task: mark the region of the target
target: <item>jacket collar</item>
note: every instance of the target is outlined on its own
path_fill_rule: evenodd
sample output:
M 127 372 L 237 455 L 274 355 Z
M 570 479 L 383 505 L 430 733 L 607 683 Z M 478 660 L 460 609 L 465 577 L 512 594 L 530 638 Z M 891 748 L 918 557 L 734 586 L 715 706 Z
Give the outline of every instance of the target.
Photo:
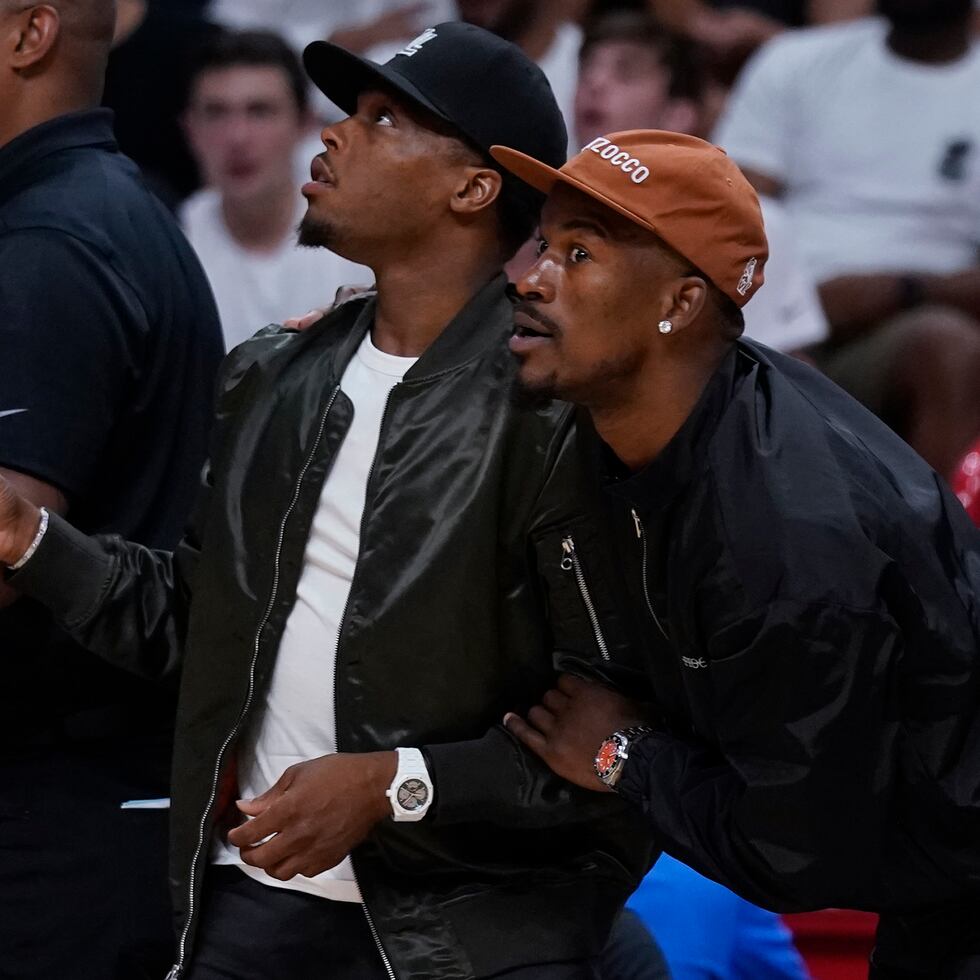
M 739 348 L 737 344 L 725 357 L 707 383 L 695 407 L 676 434 L 658 456 L 643 469 L 632 475 L 607 447 L 606 464 L 610 493 L 622 498 L 644 518 L 653 519 L 702 473 L 707 463 L 708 448 L 727 409 L 738 381 Z
M 502 348 L 513 327 L 512 304 L 506 293 L 507 277 L 502 271 L 477 292 L 454 318 L 405 375 L 404 383 L 423 382 L 436 378 L 461 366 L 497 344 Z M 338 380 L 374 322 L 377 293 L 371 292 L 346 303 L 327 316 L 311 334 L 331 348 L 331 360 Z
M 507 278 L 502 271 L 476 293 L 421 356 L 405 376 L 405 382 L 429 380 L 461 366 L 487 350 L 489 346 L 503 345 L 513 329 L 513 305 L 506 292 Z
M 119 150 L 112 131 L 113 115 L 110 109 L 98 108 L 70 113 L 51 119 L 24 132 L 0 148 L 0 198 L 13 179 L 23 174 L 30 174 L 41 159 L 52 154 L 79 147 L 98 146 L 111 151 Z

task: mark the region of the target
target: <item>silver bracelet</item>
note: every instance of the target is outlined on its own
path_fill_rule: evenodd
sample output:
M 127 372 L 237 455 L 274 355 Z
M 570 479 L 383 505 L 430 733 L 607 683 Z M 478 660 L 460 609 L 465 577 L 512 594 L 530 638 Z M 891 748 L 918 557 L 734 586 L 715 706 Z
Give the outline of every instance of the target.
M 10 571 L 14 571 L 20 569 L 27 563 L 34 554 L 39 546 L 47 530 L 49 521 L 49 513 L 45 507 L 40 507 L 40 522 L 38 530 L 33 540 L 28 548 L 21 558 L 14 564 L 9 566 Z

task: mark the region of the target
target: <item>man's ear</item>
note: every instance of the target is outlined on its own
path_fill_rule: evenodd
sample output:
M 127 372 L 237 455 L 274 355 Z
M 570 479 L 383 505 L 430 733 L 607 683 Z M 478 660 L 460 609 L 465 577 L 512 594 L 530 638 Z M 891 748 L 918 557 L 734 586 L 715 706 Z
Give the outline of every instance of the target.
M 50 53 L 58 38 L 60 31 L 60 17 L 57 9 L 47 3 L 25 9 L 13 18 L 13 27 L 4 39 L 5 44 L 9 44 L 8 65 L 13 71 L 26 71 L 40 63 Z
M 467 167 L 465 171 L 465 180 L 461 180 L 450 201 L 450 208 L 458 214 L 474 214 L 484 210 L 496 201 L 502 189 L 502 178 L 500 173 L 490 168 Z
M 673 333 L 679 332 L 690 326 L 700 315 L 706 304 L 708 297 L 708 286 L 704 279 L 697 276 L 688 276 L 678 281 L 671 297 L 669 309 L 664 319 L 670 321 Z

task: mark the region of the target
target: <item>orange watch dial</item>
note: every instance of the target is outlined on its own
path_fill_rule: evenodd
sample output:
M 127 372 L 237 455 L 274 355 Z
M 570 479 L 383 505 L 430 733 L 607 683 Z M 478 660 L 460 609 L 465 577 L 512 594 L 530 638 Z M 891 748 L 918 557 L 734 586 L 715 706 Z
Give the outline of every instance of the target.
M 597 769 L 602 773 L 608 773 L 615 765 L 618 759 L 618 745 L 615 740 L 610 739 L 603 743 L 599 750 L 595 760 Z

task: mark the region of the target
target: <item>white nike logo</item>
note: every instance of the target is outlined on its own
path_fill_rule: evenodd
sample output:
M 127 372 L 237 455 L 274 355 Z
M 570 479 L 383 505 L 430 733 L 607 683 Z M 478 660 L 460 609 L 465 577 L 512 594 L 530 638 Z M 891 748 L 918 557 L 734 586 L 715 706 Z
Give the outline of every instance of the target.
M 13 410 L 0 411 L 0 418 L 11 416 L 27 412 L 29 409 L 17 409 Z

